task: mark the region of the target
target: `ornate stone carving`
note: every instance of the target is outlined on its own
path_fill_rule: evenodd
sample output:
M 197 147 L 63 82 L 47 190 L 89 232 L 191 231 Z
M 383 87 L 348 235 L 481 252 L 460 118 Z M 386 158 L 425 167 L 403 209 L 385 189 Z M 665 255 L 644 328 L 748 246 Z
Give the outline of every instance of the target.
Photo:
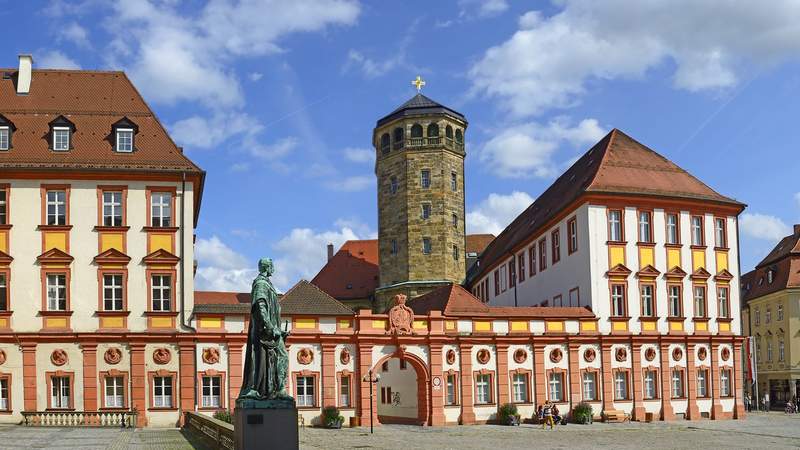
M 50 358 L 52 363 L 56 366 L 62 366 L 68 362 L 68 356 L 66 352 L 62 349 L 55 349 L 51 354 Z
M 303 348 L 298 351 L 297 356 L 297 360 L 299 364 L 306 365 L 311 364 L 314 358 L 314 352 L 309 348 Z
M 596 357 L 596 353 L 594 349 L 593 348 L 589 348 L 584 351 L 583 356 L 585 361 L 588 362 L 592 362 L 594 361 Z
M 527 358 L 527 353 L 525 350 L 520 348 L 515 351 L 513 355 L 513 358 L 516 363 L 520 364 L 525 362 Z
M 683 350 L 679 347 L 675 347 L 672 352 L 672 357 L 674 361 L 678 361 L 682 359 L 683 355 Z
M 728 347 L 723 347 L 721 350 L 721 357 L 722 361 L 728 361 L 731 355 L 730 350 Z
M 344 365 L 346 365 L 350 363 L 351 357 L 350 352 L 347 348 L 343 348 L 340 353 L 340 363 Z
M 169 363 L 171 360 L 171 353 L 169 349 L 165 348 L 158 348 L 153 351 L 152 357 L 154 362 L 157 364 L 163 365 Z
M 203 349 L 202 357 L 203 361 L 207 364 L 214 364 L 219 362 L 220 356 L 218 348 L 214 347 L 207 347 Z
M 697 356 L 699 361 L 705 361 L 705 360 L 707 356 L 707 351 L 705 347 L 699 347 L 697 352 Z
M 455 364 L 456 360 L 456 354 L 454 350 L 451 349 L 447 351 L 446 356 L 446 360 L 448 364 Z
M 623 362 L 627 360 L 627 349 L 623 347 L 620 347 L 616 349 L 615 353 L 615 357 L 616 361 L 621 362 Z
M 119 364 L 122 358 L 122 353 L 119 348 L 113 347 L 115 348 L 110 348 L 105 351 L 104 356 L 104 360 L 107 364 L 114 365 Z
M 549 356 L 550 359 L 552 363 L 557 363 L 561 361 L 563 357 L 563 352 L 558 348 L 557 348 L 550 351 Z
M 413 327 L 414 314 L 410 307 L 405 305 L 407 297 L 403 294 L 399 294 L 394 296 L 395 306 L 390 309 L 388 313 L 389 321 L 389 327 L 387 334 L 403 335 L 410 334 L 414 334 Z
M 5 351 L 1 350 L 0 351 L 0 365 L 4 364 L 6 360 L 6 355 Z
M 645 350 L 645 359 L 648 361 L 652 361 L 656 358 L 657 354 L 654 348 L 650 347 Z
M 478 362 L 482 364 L 485 364 L 489 362 L 491 355 L 488 349 L 479 349 L 476 356 Z

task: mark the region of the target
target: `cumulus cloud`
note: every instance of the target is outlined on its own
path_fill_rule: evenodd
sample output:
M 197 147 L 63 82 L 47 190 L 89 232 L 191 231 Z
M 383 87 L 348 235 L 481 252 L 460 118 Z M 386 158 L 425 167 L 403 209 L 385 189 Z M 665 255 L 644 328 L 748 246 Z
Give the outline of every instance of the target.
M 179 144 L 195 148 L 208 149 L 219 145 L 233 136 L 244 133 L 257 133 L 263 130 L 259 122 L 247 114 L 236 112 L 217 112 L 213 117 L 195 116 L 180 120 L 171 126 L 171 135 Z
M 488 49 L 469 71 L 473 93 L 500 99 L 502 107 L 516 116 L 537 115 L 550 108 L 570 107 L 579 102 L 589 83 L 598 80 L 641 78 L 647 71 L 668 63 L 674 67 L 673 82 L 676 88 L 692 91 L 729 88 L 738 82 L 737 73 L 748 65 L 764 66 L 797 57 L 800 52 L 800 30 L 794 19 L 800 15 L 800 3 L 792 0 L 775 0 L 767 9 L 756 3 L 716 0 L 701 2 L 686 0 L 658 2 L 615 0 L 563 0 L 555 3 L 561 11 L 547 18 L 539 11 L 530 11 L 519 18 L 518 30 L 506 41 Z
M 92 48 L 89 39 L 89 34 L 87 30 L 76 22 L 70 22 L 59 29 L 59 37 L 73 43 L 77 46 L 83 48 Z
M 524 192 L 515 191 L 507 195 L 493 193 L 491 194 L 470 211 L 466 214 L 466 223 L 467 233 L 489 233 L 497 235 L 514 219 L 531 204 L 535 201 L 530 195 Z
M 479 152 L 479 159 L 497 176 L 508 178 L 540 177 L 545 178 L 554 176 L 560 171 L 559 164 L 553 160 L 556 152 L 564 143 L 576 147 L 595 143 L 606 133 L 595 119 L 586 119 L 573 126 L 565 118 L 558 118 L 544 125 L 534 121 L 506 128 L 486 142 Z
M 791 233 L 791 227 L 784 222 L 779 218 L 774 216 L 756 213 L 745 213 L 740 216 L 739 222 L 741 231 L 743 234 L 752 238 L 773 241 L 778 241 Z
M 53 51 L 47 51 L 36 57 L 35 62 L 36 66 L 40 68 L 55 69 L 81 69 L 80 65 L 74 60 L 63 53 L 55 50 Z
M 326 184 L 328 187 L 333 190 L 345 192 L 351 192 L 360 191 L 372 186 L 375 182 L 374 177 L 370 176 L 352 176 L 341 179 L 334 180 Z
M 257 272 L 254 265 L 250 263 L 246 257 L 232 249 L 215 235 L 208 239 L 202 238 L 198 239 L 195 245 L 195 255 L 198 261 L 198 266 L 195 280 L 197 289 L 202 290 L 245 292 L 249 290 L 250 284 Z
M 490 17 L 495 16 L 504 12 L 509 8 L 509 6 L 506 0 L 460 0 L 458 5 L 462 8 L 461 13 L 462 16 L 469 14 L 469 10 L 476 9 L 476 14 L 480 17 Z
M 361 163 L 369 163 L 374 162 L 375 158 L 375 154 L 374 150 L 367 148 L 360 148 L 348 147 L 343 150 L 343 153 L 346 159 L 352 162 Z

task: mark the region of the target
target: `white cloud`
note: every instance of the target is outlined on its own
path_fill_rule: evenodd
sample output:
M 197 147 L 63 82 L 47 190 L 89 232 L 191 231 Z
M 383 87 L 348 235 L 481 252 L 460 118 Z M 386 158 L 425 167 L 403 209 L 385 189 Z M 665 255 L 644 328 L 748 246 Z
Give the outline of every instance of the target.
M 35 57 L 35 63 L 37 67 L 51 69 L 81 69 L 80 65 L 75 61 L 60 51 L 55 50 L 45 52 L 40 55 Z
M 467 213 L 466 218 L 467 233 L 490 233 L 496 236 L 523 211 L 535 200 L 530 195 L 524 192 L 515 191 L 507 195 L 492 193 L 488 197 Z
M 375 158 L 375 152 L 373 149 L 365 148 L 360 148 L 348 147 L 343 150 L 344 155 L 346 159 L 352 162 L 361 163 L 370 163 L 374 162 Z
M 254 82 L 258 81 L 263 77 L 263 73 L 257 72 L 252 72 L 248 74 L 248 78 L 252 81 Z
M 422 19 L 417 17 L 409 26 L 400 40 L 397 49 L 389 52 L 390 56 L 382 60 L 378 60 L 367 56 L 362 52 L 354 49 L 349 50 L 342 72 L 348 72 L 351 68 L 355 67 L 360 69 L 364 77 L 370 79 L 379 77 L 395 69 L 402 68 L 402 70 L 418 72 L 422 70 L 409 62 L 407 56 L 407 50 L 413 41 L 415 33 Z M 384 55 L 388 53 L 384 49 L 380 54 Z
M 800 192 L 798 192 L 794 194 L 794 199 L 797 204 L 798 207 L 800 207 Z
M 286 137 L 279 140 L 272 144 L 266 144 L 256 140 L 255 136 L 248 134 L 244 140 L 245 149 L 253 156 L 262 160 L 273 161 L 281 158 L 292 152 L 298 146 L 298 140 L 294 137 Z
M 230 248 L 215 235 L 208 239 L 200 238 L 195 245 L 195 254 L 198 261 L 198 266 L 196 276 L 196 286 L 198 290 L 230 291 L 243 292 L 248 291 L 252 280 L 257 273 L 255 263 L 250 263 L 246 257 Z
M 92 48 L 89 39 L 89 34 L 87 30 L 76 22 L 71 22 L 58 29 L 59 36 L 64 39 L 71 42 L 77 46 L 84 49 Z
M 346 240 L 374 238 L 374 232 L 370 231 L 368 225 L 352 220 L 338 220 L 332 230 L 316 231 L 309 228 L 296 228 L 291 230 L 288 235 L 279 240 L 273 247 L 279 254 L 275 259 L 275 266 L 276 270 L 273 280 L 280 289 L 285 291 L 301 279 L 312 279 L 326 262 L 327 258 L 327 244 L 332 243 L 337 250 Z
M 217 146 L 235 135 L 245 133 L 259 133 L 262 128 L 257 120 L 244 113 L 230 113 L 218 112 L 213 117 L 193 116 L 179 121 L 170 126 L 172 137 L 181 145 L 205 149 Z
M 340 179 L 334 179 L 326 184 L 330 189 L 345 192 L 350 192 L 361 191 L 371 186 L 376 182 L 373 176 L 351 176 Z
M 745 213 L 740 216 L 739 222 L 742 233 L 747 236 L 757 239 L 767 240 L 776 242 L 791 233 L 791 227 L 784 222 L 779 218 L 774 216 L 756 213 Z
M 606 133 L 595 119 L 585 119 L 573 127 L 565 118 L 557 118 L 545 125 L 535 122 L 531 122 L 506 128 L 487 141 L 479 152 L 479 159 L 497 176 L 509 178 L 542 177 L 552 177 L 560 171 L 559 166 L 554 160 L 555 153 L 564 143 L 576 147 L 595 143 Z
M 649 70 L 668 64 L 675 66 L 673 81 L 676 88 L 692 91 L 727 88 L 738 83 L 737 73 L 747 66 L 763 66 L 798 57 L 800 53 L 800 28 L 796 24 L 796 17 L 800 16 L 800 1 L 776 0 L 767 8 L 753 2 L 675 0 L 667 2 L 614 0 L 560 0 L 555 4 L 562 10 L 548 18 L 538 11 L 529 12 L 520 17 L 518 30 L 505 42 L 489 49 L 469 71 L 473 93 L 500 99 L 503 108 L 517 116 L 536 115 L 548 109 L 570 107 L 580 100 L 590 82 L 599 80 L 640 78 Z
M 460 0 L 459 5 L 462 9 L 461 15 L 463 16 L 468 14 L 467 10 L 474 7 L 477 8 L 476 14 L 480 17 L 490 17 L 495 16 L 504 12 L 509 8 L 509 6 L 506 0 Z

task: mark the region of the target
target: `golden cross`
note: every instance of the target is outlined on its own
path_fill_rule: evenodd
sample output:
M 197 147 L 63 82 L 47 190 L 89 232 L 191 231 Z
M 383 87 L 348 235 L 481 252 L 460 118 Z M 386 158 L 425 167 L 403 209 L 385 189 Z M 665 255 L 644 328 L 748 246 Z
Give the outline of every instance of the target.
M 422 87 L 426 85 L 426 82 L 418 75 L 415 80 L 414 80 L 410 83 L 417 88 L 418 93 L 421 91 Z

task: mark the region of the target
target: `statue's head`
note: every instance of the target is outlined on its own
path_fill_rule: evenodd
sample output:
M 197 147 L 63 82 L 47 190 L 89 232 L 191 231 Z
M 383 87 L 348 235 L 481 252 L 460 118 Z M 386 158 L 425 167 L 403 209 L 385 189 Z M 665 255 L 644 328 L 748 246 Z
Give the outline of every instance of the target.
M 397 305 L 405 305 L 407 299 L 406 295 L 402 294 L 396 294 L 394 298 L 396 306 Z
M 271 258 L 263 258 L 259 260 L 258 267 L 260 273 L 264 273 L 268 276 L 271 276 L 273 272 L 273 263 Z

